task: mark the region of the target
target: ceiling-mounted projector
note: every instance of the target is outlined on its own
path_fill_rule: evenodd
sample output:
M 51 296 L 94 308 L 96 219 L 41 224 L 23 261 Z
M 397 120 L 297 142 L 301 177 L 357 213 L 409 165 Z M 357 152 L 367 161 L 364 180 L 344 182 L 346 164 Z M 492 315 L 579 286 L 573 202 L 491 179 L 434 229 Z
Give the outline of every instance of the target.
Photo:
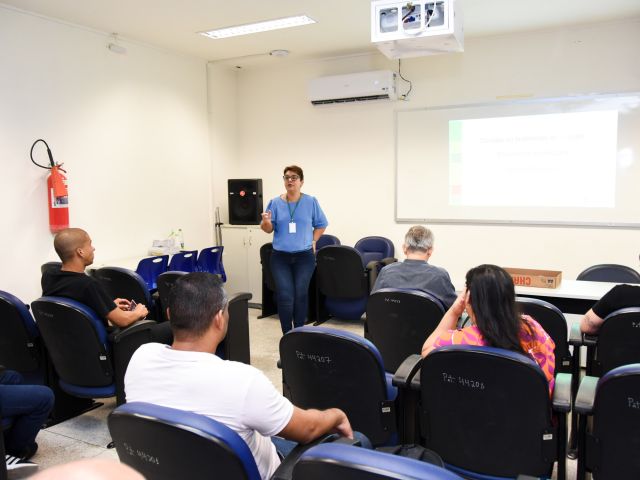
M 424 0 L 411 2 L 392 0 L 373 0 L 371 6 L 371 39 L 381 52 L 391 59 L 396 59 L 457 52 L 462 52 L 464 48 L 462 16 L 458 6 L 456 0 L 438 0 L 430 1 Z

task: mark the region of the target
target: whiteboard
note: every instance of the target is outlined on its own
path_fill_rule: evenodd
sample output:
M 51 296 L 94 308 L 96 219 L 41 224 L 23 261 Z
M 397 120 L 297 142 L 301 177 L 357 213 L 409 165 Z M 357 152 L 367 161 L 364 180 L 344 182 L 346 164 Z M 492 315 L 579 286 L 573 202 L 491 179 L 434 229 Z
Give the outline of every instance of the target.
M 640 92 L 498 102 L 396 111 L 396 221 L 416 223 L 458 223 L 640 228 Z

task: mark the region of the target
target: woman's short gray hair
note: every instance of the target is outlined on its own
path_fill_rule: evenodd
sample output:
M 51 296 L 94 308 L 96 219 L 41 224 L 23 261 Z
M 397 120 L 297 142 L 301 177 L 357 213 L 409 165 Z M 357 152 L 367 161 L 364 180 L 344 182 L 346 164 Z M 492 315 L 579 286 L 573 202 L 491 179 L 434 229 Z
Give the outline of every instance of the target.
M 433 248 L 434 236 L 430 229 L 419 225 L 411 227 L 405 236 L 404 244 L 409 251 L 417 251 L 426 252 Z

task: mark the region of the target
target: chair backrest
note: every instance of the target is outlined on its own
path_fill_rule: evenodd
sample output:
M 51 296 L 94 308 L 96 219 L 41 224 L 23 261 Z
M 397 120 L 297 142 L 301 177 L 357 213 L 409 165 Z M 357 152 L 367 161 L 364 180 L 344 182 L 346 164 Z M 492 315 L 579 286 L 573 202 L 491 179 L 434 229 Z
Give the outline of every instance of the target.
M 168 268 L 169 271 L 177 271 L 192 272 L 196 271 L 197 267 L 197 250 L 193 250 L 191 251 L 185 251 L 179 252 L 175 254 L 171 257 L 170 262 Z
M 424 341 L 435 329 L 444 315 L 445 310 L 440 300 L 428 293 L 416 290 L 407 290 L 387 288 L 376 291 L 368 297 L 365 328 L 367 338 L 377 347 L 384 361 L 385 368 L 390 372 L 395 372 L 402 362 L 411 354 L 419 354 Z
M 426 441 L 426 447 L 437 452 L 446 463 L 461 470 L 499 477 L 515 477 L 519 474 L 550 477 L 556 455 L 559 439 L 551 417 L 551 406 L 547 381 L 541 369 L 533 360 L 521 354 L 497 348 L 455 345 L 435 349 L 423 360 L 420 373 L 422 409 L 422 434 Z
M 219 345 L 216 353 L 220 358 L 250 364 L 250 351 L 249 320 L 248 303 L 252 296 L 250 293 L 237 293 L 230 296 L 228 308 L 229 318 L 227 333 L 225 337 Z
M 595 356 L 591 365 L 593 369 L 586 374 L 596 376 L 601 376 L 617 367 L 634 363 L 640 363 L 640 308 L 636 307 L 619 309 L 606 316 L 598 334 Z
M 162 256 L 157 256 L 145 258 L 139 261 L 136 271 L 144 280 L 149 290 L 155 290 L 157 287 L 157 277 L 163 272 L 167 271 L 169 255 L 160 255 Z
M 222 246 L 217 246 L 213 247 L 209 247 L 201 250 L 198 256 L 196 270 L 207 272 L 214 274 L 220 275 L 221 279 L 226 283 L 226 275 L 222 259 L 224 247 Z
M 85 387 L 90 388 L 109 387 L 105 391 L 114 385 L 114 376 L 106 328 L 103 322 L 92 309 L 76 301 L 60 297 L 42 297 L 32 302 L 32 309 L 44 342 L 56 371 L 60 378 L 60 384 L 65 391 L 74 395 L 77 391 L 68 391 L 75 386 L 81 389 Z M 97 391 L 95 397 L 101 396 L 101 392 Z
M 34 372 L 40 369 L 42 365 L 42 351 L 40 341 L 40 335 L 33 318 L 25 304 L 16 297 L 8 292 L 0 291 L 0 364 L 8 368 L 22 373 L 29 372 Z
M 354 248 L 360 252 L 362 256 L 364 265 L 367 265 L 371 260 L 379 261 L 385 258 L 394 257 L 394 245 L 392 241 L 384 237 L 376 236 L 371 236 L 369 237 L 365 237 L 361 239 L 355 244 Z
M 224 425 L 210 418 L 191 412 L 140 402 L 132 402 L 116 408 L 108 417 L 108 426 L 120 461 L 134 468 L 148 478 L 157 480 L 187 478 L 195 480 L 202 479 L 236 479 L 259 480 L 260 476 L 252 454 L 245 442 L 233 431 Z
M 548 302 L 538 299 L 523 297 L 516 297 L 516 303 L 522 313 L 530 316 L 540 324 L 553 340 L 555 344 L 554 355 L 555 353 L 555 373 L 571 372 L 571 356 L 568 343 L 568 325 L 565 317 L 561 311 L 555 306 Z
M 262 267 L 263 276 L 263 280 L 266 284 L 268 289 L 272 291 L 272 292 L 276 292 L 276 288 L 275 281 L 272 274 L 270 261 L 273 248 L 272 243 L 264 243 L 260 248 L 260 260 Z
M 341 408 L 347 415 L 353 428 L 365 434 L 375 446 L 387 443 L 395 431 L 395 410 L 392 406 L 397 392 L 393 386 L 388 388 L 381 356 L 374 345 L 360 336 L 345 331 L 319 327 L 300 327 L 292 330 L 283 336 L 280 341 L 280 357 L 283 373 L 283 383 L 290 393 L 290 400 L 298 407 L 324 409 L 334 407 Z M 384 412 L 388 406 L 390 411 Z
M 626 283 L 640 283 L 640 273 L 628 266 L 615 264 L 600 264 L 589 267 L 578 275 L 577 280 L 603 282 Z
M 360 298 L 368 294 L 368 288 L 367 273 L 363 267 L 362 256 L 356 249 L 347 246 L 337 245 L 335 246 L 328 246 L 318 251 L 316 260 L 317 268 L 317 282 L 320 292 L 328 297 L 352 299 Z
M 316 251 L 324 247 L 331 245 L 341 245 L 341 243 L 339 239 L 335 236 L 327 234 L 322 234 L 316 243 Z
M 366 303 L 369 292 L 369 272 L 364 268 L 361 254 L 353 248 L 347 246 L 338 245 L 324 247 L 316 253 L 316 283 L 319 293 L 326 297 L 324 304 L 325 309 L 337 318 L 359 320 L 366 308 Z
M 293 469 L 293 480 L 323 480 L 333 478 L 343 480 L 405 480 L 410 479 L 433 480 L 462 480 L 459 476 L 440 467 L 421 461 L 377 451 L 365 449 L 353 446 L 328 443 L 314 446 L 302 454 Z
M 168 271 L 163 273 L 158 277 L 157 282 L 160 305 L 162 306 L 162 310 L 161 314 L 166 321 L 166 309 L 168 305 L 169 298 L 170 292 L 174 285 L 177 280 L 182 276 L 186 275 L 188 272 L 176 271 Z
M 607 479 L 640 478 L 640 458 L 637 453 L 640 443 L 640 364 L 637 363 L 616 368 L 606 374 L 598 381 L 593 408 L 593 423 L 591 432 L 587 433 L 585 459 L 587 467 L 592 470 L 594 479 Z
M 133 271 L 125 268 L 117 267 L 104 267 L 94 271 L 93 275 L 104 287 L 112 298 L 122 298 L 135 301 L 137 303 L 141 303 L 149 307 L 152 305 L 150 293 L 146 283 L 140 275 Z
M 62 263 L 58 261 L 51 261 L 45 263 L 41 265 L 41 272 L 43 275 L 45 271 L 55 271 L 60 269 L 62 265 Z

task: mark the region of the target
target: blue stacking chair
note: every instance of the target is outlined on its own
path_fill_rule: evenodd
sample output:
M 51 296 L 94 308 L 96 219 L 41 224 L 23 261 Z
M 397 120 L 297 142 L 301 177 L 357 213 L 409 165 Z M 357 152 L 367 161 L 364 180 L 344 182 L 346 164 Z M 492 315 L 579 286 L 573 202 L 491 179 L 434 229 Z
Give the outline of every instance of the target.
M 640 441 L 640 364 L 636 363 L 613 369 L 600 378 L 586 376 L 582 379 L 575 405 L 576 412 L 580 415 L 578 468 L 577 479 L 584 480 L 586 471 L 591 471 L 593 480 L 606 479 L 623 479 L 640 478 L 640 457 L 637 452 Z
M 157 480 L 187 478 L 193 480 L 218 478 L 223 479 L 232 479 L 261 480 L 253 455 L 239 435 L 224 425 L 208 417 L 194 413 L 142 402 L 132 402 L 118 407 L 109 415 L 108 426 L 120 461 L 134 468 L 147 478 Z
M 5 291 L 0 291 L 0 364 L 7 368 L 20 372 L 24 378 L 26 384 L 45 384 L 44 354 L 39 331 L 27 306 L 15 296 Z
M 226 280 L 226 275 L 222 259 L 224 247 L 222 246 L 217 246 L 215 247 L 209 247 L 201 250 L 198 256 L 196 269 L 199 271 L 209 272 L 210 273 L 219 275 L 224 283 Z
M 392 375 L 386 374 L 380 353 L 372 343 L 358 335 L 340 330 L 321 327 L 299 327 L 290 331 L 281 338 L 279 347 L 284 392 L 296 406 L 303 408 L 315 408 L 324 409 L 334 407 L 342 409 L 347 415 L 353 428 L 367 436 L 375 446 L 397 443 L 396 412 L 395 404 L 397 389 L 391 385 Z
M 631 283 L 640 284 L 640 273 L 633 269 L 625 265 L 611 264 L 599 264 L 587 268 L 578 275 L 577 280 L 602 282 L 623 283 Z
M 179 252 L 173 255 L 170 260 L 168 268 L 168 271 L 176 271 L 193 272 L 197 270 L 197 249 L 192 251 L 185 251 Z
M 378 274 L 383 267 L 398 260 L 394 256 L 394 246 L 392 241 L 384 237 L 377 236 L 363 237 L 355 244 L 354 248 L 361 253 L 363 261 L 363 265 L 368 269 L 369 273 L 370 290 L 373 289 Z
M 131 356 L 141 344 L 152 341 L 151 327 L 155 322 L 143 319 L 123 330 L 116 330 L 109 336 L 104 322 L 92 309 L 76 301 L 61 297 L 42 297 L 32 302 L 32 309 L 45 345 L 59 379 L 58 384 L 63 391 L 72 396 L 89 399 L 110 397 L 117 395 L 118 404 L 124 402 L 124 375 Z
M 166 271 L 168 267 L 169 255 L 160 255 L 162 256 L 157 256 L 145 258 L 139 261 L 138 265 L 135 271 L 142 277 L 146 284 L 149 291 L 153 293 L 157 288 L 157 277 Z
M 361 253 L 365 266 L 369 264 L 372 261 L 380 262 L 385 259 L 394 257 L 394 245 L 392 241 L 384 237 L 378 236 L 371 236 L 360 239 L 353 247 Z
M 421 461 L 372 450 L 367 450 L 353 446 L 330 443 L 315 446 L 309 449 L 300 456 L 293 469 L 293 480 L 323 480 L 330 479 L 353 480 L 463 480 L 459 476 L 440 467 Z

